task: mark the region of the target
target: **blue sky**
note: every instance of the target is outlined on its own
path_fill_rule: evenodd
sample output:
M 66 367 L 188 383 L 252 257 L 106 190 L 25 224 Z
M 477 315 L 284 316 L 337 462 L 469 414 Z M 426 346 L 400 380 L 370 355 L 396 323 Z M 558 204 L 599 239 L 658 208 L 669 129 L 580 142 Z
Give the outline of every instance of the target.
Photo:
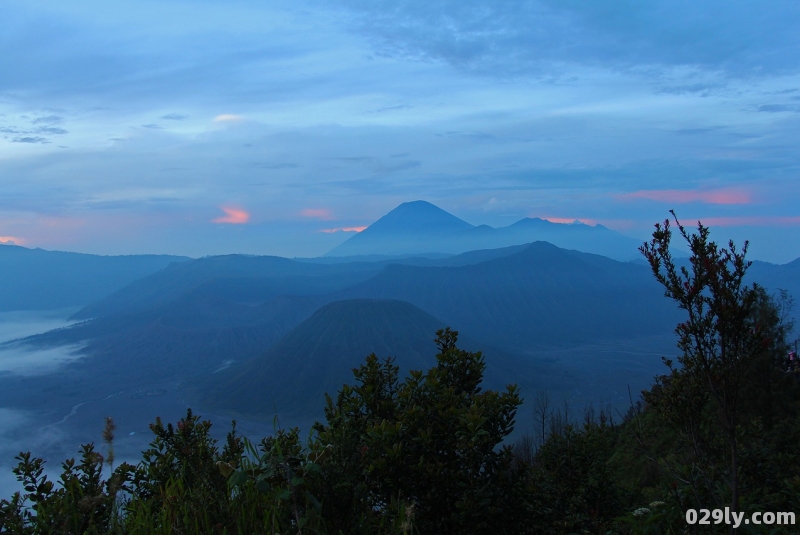
M 403 201 L 425 199 L 474 224 L 507 225 L 527 216 L 602 224 L 643 240 L 672 207 L 686 224 L 701 218 L 721 241 L 751 239 L 751 257 L 782 263 L 800 256 L 800 6 L 795 1 L 489 1 L 184 1 L 30 1 L 0 5 L 0 240 L 28 246 L 106 254 L 173 253 L 194 256 L 235 252 L 307 256 L 322 254 Z

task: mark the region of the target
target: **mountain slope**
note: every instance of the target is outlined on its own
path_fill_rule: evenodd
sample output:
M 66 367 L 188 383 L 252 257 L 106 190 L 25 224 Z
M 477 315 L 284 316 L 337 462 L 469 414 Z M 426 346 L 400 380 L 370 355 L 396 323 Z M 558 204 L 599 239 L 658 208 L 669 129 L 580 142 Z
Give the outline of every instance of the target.
M 83 306 L 102 298 L 138 279 L 158 271 L 173 263 L 177 265 L 189 259 L 185 257 L 158 255 L 105 256 L 33 249 L 9 245 L 0 245 L 0 272 L 2 276 L 0 287 L 0 311 L 23 310 L 43 310 Z
M 775 293 L 779 290 L 786 290 L 790 296 L 794 298 L 796 303 L 800 303 L 800 258 L 786 264 L 780 265 L 757 261 L 753 262 L 748 272 L 747 282 L 756 282 L 763 286 L 771 293 Z M 798 317 L 800 310 L 795 309 L 793 312 L 795 317 Z

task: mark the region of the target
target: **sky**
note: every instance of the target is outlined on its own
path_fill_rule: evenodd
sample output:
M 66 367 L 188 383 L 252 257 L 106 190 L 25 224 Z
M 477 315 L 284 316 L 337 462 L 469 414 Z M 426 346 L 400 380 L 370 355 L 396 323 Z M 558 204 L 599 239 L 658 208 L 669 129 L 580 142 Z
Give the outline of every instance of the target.
M 751 240 L 750 257 L 784 264 L 800 255 L 800 3 L 793 0 L 734 1 L 450 0 L 402 1 L 332 0 L 28 1 L 0 3 L 0 243 L 103 254 L 166 253 L 194 256 L 234 253 L 316 256 L 324 253 L 403 202 L 424 199 L 473 224 L 508 225 L 524 217 L 601 224 L 642 240 L 674 209 L 683 224 L 705 223 L 719 242 Z

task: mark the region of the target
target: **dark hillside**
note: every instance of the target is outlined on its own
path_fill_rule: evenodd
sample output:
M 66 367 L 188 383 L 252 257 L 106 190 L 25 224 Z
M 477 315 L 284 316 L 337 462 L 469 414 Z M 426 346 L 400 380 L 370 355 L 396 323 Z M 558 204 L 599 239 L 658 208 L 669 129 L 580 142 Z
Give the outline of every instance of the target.
M 786 264 L 780 265 L 757 261 L 753 263 L 748 273 L 748 280 L 751 282 L 757 282 L 766 288 L 769 292 L 773 293 L 781 289 L 785 290 L 800 304 L 800 258 L 795 260 Z M 794 310 L 796 316 L 799 310 Z
M 261 356 L 219 372 L 200 383 L 198 396 L 200 404 L 241 414 L 312 416 L 320 418 L 326 392 L 333 394 L 352 378 L 351 369 L 360 365 L 368 354 L 374 353 L 380 357 L 395 357 L 403 373 L 413 369 L 426 369 L 435 364 L 435 332 L 446 326 L 444 322 L 407 303 L 394 300 L 368 300 L 335 301 L 322 307 Z M 516 370 L 509 358 L 494 351 L 489 375 L 493 383 L 512 381 Z M 466 340 L 462 345 L 477 349 L 480 344 Z

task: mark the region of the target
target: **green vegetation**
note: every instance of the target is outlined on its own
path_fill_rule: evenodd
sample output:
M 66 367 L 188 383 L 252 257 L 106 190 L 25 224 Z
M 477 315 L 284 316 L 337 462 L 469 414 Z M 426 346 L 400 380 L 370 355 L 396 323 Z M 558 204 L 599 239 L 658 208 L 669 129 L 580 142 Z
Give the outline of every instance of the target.
M 382 533 L 489 533 L 512 532 L 524 517 L 523 468 L 515 464 L 511 447 L 500 444 L 512 430 L 517 408 L 521 402 L 515 386 L 502 393 L 480 388 L 485 366 L 482 355 L 456 348 L 457 333 L 447 329 L 438 331 L 437 365 L 427 372 L 413 372 L 400 383 L 397 366 L 371 355 L 355 373 L 356 385 L 344 387 L 326 409 L 327 424 L 317 424 L 310 440 L 303 445 L 297 430 L 279 431 L 256 446 L 231 431 L 221 451 L 209 433 L 211 425 L 190 412 L 174 427 L 158 420 L 150 427 L 156 436 L 137 467 L 123 463 L 105 482 L 101 477 L 104 460 L 91 445 L 84 446 L 80 463 L 66 461 L 59 489 L 43 475 L 43 461 L 22 453 L 16 472 L 26 490 L 1 503 L 0 532 L 21 533 Z M 113 439 L 113 430 L 109 425 L 104 435 L 109 445 Z
M 800 374 L 787 372 L 785 357 L 792 328 L 788 315 L 792 302 L 785 293 L 770 297 L 760 286 L 744 284 L 746 249 L 718 248 L 702 225 L 694 235 L 677 225 L 693 255 L 686 267 L 678 267 L 669 254 L 672 235 L 669 220 L 656 228 L 652 241 L 641 248 L 656 277 L 688 317 L 676 327 L 681 354 L 677 364 L 665 359 L 667 370 L 624 416 L 589 409 L 575 419 L 566 405 L 556 410 L 543 391 L 534 396 L 532 432 L 511 445 L 504 442 L 514 427 L 521 400 L 515 385 L 502 392 L 481 389 L 485 366 L 482 354 L 458 349 L 456 331 L 438 330 L 436 365 L 426 371 L 412 371 L 402 380 L 395 362 L 370 355 L 354 373 L 354 382 L 327 399 L 325 422 L 316 424 L 308 440 L 302 440 L 297 429 L 279 431 L 255 444 L 236 434 L 235 424 L 221 447 L 210 435 L 211 424 L 190 412 L 174 426 L 157 420 L 151 427 L 155 437 L 138 466 L 123 464 L 113 470 L 113 422 L 106 422 L 104 459 L 90 444 L 82 447 L 80 461 L 67 460 L 57 485 L 43 476 L 43 461 L 21 453 L 15 471 L 25 490 L 0 503 L 0 533 L 421 533 L 425 534 L 548 533 L 654 534 L 729 531 L 728 525 L 688 526 L 685 511 L 729 507 L 732 512 L 783 511 L 800 513 Z M 742 525 L 739 532 L 792 533 L 796 527 Z M 103 479 L 103 465 L 108 464 L 109 479 Z

